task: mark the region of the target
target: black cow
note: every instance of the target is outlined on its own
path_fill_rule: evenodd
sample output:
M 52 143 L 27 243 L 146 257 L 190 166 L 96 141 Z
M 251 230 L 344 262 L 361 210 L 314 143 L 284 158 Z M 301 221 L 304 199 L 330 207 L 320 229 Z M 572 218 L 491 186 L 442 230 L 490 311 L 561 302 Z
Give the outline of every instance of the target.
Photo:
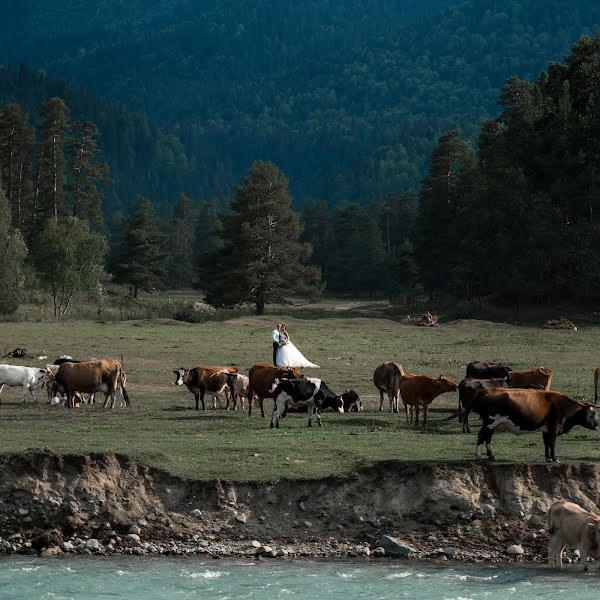
M 487 362 L 476 361 L 468 364 L 466 370 L 466 378 L 479 379 L 493 379 L 498 378 L 503 379 L 507 379 L 512 369 L 501 363 Z
M 494 460 L 491 443 L 494 431 L 507 431 L 518 434 L 541 432 L 544 440 L 546 461 L 557 462 L 555 451 L 555 444 L 557 436 L 567 433 L 576 425 L 595 430 L 599 424 L 599 416 L 594 406 L 589 403 L 575 401 L 560 393 L 543 390 L 509 389 L 484 389 L 479 392 L 472 403 L 472 411 L 480 415 L 482 423 L 477 442 L 476 457 L 481 459 L 481 450 L 485 442 L 488 459 Z
M 300 409 L 306 407 L 308 414 L 308 427 L 312 426 L 312 414 L 316 411 L 319 427 L 322 427 L 321 413 L 323 409 L 332 408 L 342 414 L 344 413 L 343 399 L 331 391 L 324 382 L 316 378 L 304 378 L 302 379 L 287 379 L 275 380 L 273 389 L 274 409 L 270 425 L 271 428 L 279 428 L 279 421 L 285 415 L 287 406 Z

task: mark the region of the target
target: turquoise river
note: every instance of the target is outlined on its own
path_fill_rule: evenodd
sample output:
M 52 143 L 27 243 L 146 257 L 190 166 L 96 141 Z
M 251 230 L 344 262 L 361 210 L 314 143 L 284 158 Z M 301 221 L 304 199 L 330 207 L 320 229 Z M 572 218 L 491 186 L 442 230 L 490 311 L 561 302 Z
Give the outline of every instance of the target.
M 465 565 L 453 562 L 434 565 L 417 562 L 377 560 L 354 562 L 328 561 L 244 561 L 153 558 L 79 558 L 59 559 L 9 558 L 0 561 L 0 600 L 111 600 L 122 598 L 129 600 L 248 599 L 266 600 L 275 599 L 394 599 L 405 598 L 413 600 L 508 599 L 522 600 L 541 599 L 598 600 L 600 596 L 600 573 L 583 574 L 571 566 L 560 573 L 552 572 L 545 566 L 527 567 Z

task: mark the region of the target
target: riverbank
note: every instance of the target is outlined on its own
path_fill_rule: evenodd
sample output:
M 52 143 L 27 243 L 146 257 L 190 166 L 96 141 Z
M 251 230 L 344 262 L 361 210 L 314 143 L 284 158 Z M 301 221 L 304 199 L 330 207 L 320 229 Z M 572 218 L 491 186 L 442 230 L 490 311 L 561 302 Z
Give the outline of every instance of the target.
M 547 539 L 545 515 L 551 503 L 559 499 L 571 499 L 592 510 L 600 493 L 600 463 L 557 464 L 419 463 L 388 461 L 358 471 L 351 476 L 266 483 L 191 480 L 174 476 L 162 470 L 128 461 L 124 456 L 111 454 L 69 455 L 39 454 L 0 456 L 0 552 L 52 555 L 73 553 L 111 555 L 203 555 L 215 557 L 348 557 L 390 555 L 394 542 L 381 541 L 382 536 L 391 536 L 407 549 L 398 552 L 409 557 L 478 561 L 545 561 Z M 387 551 L 375 550 L 383 545 Z

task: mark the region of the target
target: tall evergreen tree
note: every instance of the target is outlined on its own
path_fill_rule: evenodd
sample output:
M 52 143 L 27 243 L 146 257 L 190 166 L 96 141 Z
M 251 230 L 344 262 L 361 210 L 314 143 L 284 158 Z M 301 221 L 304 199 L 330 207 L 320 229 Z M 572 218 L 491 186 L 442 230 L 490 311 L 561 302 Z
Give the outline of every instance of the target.
M 137 299 L 139 290 L 150 291 L 154 288 L 164 288 L 166 275 L 165 268 L 167 255 L 164 248 L 166 237 L 161 231 L 160 222 L 151 200 L 140 198 L 134 210 L 127 220 L 124 235 L 119 254 L 119 259 L 114 270 L 115 282 L 130 285 L 133 291 L 133 297 Z
M 290 210 L 291 202 L 287 180 L 274 163 L 257 161 L 251 165 L 248 176 L 243 178 L 241 186 L 237 188 L 230 206 L 230 212 L 222 217 L 222 233 L 223 247 L 213 254 L 213 276 L 199 282 L 200 287 L 207 290 L 206 298 L 212 305 L 235 306 L 247 303 L 255 304 L 257 314 L 263 314 L 267 303 L 285 300 L 286 295 L 296 293 L 317 296 L 322 292 L 319 268 L 306 265 L 311 253 L 310 245 L 298 242 L 302 230 L 298 215 Z
M 9 203 L 0 184 L 0 310 L 0 314 L 10 314 L 16 311 L 20 302 L 24 279 L 23 274 L 24 262 L 28 252 L 27 248 L 19 231 L 11 227 L 11 212 Z
M 97 126 L 90 121 L 73 123 L 74 134 L 68 141 L 69 168 L 72 211 L 74 217 L 84 218 L 98 225 L 102 220 L 101 209 L 103 194 L 98 188 L 99 184 L 108 184 L 109 165 L 98 160 L 100 153 L 96 140 L 99 134 Z
M 198 212 L 197 205 L 186 195 L 181 193 L 175 206 L 173 218 L 169 225 L 168 234 L 168 263 L 167 270 L 169 288 L 179 289 L 190 287 L 195 279 L 195 264 L 194 257 L 196 225 Z
M 13 103 L 6 106 L 0 110 L 0 181 L 4 188 L 9 203 L 11 207 L 11 222 L 14 227 L 21 229 L 25 220 L 28 216 L 26 203 L 30 199 L 31 187 L 30 174 L 32 146 L 34 135 L 33 128 L 28 122 L 26 115 L 18 104 Z
M 65 206 L 65 168 L 64 147 L 69 126 L 69 111 L 63 100 L 59 98 L 52 98 L 43 104 L 40 112 L 41 122 L 37 152 L 36 171 L 33 194 L 33 217 L 35 224 L 35 229 L 41 229 L 46 219 L 51 218 L 56 221 L 63 215 Z

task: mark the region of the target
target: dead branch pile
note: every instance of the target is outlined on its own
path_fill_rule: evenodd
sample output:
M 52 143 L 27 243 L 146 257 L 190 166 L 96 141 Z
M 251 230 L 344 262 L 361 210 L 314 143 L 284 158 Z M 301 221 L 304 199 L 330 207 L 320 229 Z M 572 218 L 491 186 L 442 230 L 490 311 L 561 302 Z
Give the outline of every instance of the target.
M 437 327 L 439 318 L 436 314 L 435 316 L 428 311 L 422 315 L 419 325 L 427 327 Z
M 555 329 L 576 330 L 576 327 L 573 322 L 563 317 L 553 320 L 549 320 L 543 328 Z

